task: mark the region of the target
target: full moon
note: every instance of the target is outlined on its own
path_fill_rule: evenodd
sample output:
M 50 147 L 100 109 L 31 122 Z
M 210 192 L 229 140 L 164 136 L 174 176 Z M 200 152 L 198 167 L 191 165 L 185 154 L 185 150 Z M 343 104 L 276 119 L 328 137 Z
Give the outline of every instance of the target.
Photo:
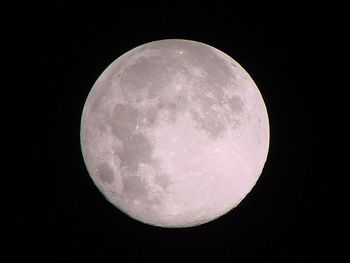
M 203 224 L 218 218 L 237 206 L 255 185 L 263 169 L 267 157 L 269 145 L 269 123 L 266 107 L 257 86 L 247 72 L 233 59 L 219 50 L 206 44 L 188 40 L 170 39 L 151 42 L 135 48 L 115 60 L 100 76 L 92 88 L 85 103 L 82 116 L 80 137 L 83 156 L 88 171 L 96 186 L 111 203 L 130 217 L 147 224 L 163 227 L 188 227 Z

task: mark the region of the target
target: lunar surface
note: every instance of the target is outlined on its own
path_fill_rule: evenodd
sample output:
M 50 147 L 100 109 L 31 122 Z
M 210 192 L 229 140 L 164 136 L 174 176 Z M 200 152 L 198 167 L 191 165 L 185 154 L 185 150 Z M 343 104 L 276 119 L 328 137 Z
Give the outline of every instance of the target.
M 144 223 L 164 227 L 186 227 L 198 225 L 211 221 L 223 215 L 238 205 L 256 183 L 262 171 L 267 157 L 269 145 L 269 125 L 267 111 L 262 97 L 255 83 L 245 70 L 233 59 L 217 49 L 205 44 L 193 41 L 172 39 L 151 42 L 133 49 L 115 60 L 99 77 L 89 94 L 84 107 L 81 123 L 81 144 L 84 160 L 89 173 L 97 187 L 112 204 L 131 217 Z

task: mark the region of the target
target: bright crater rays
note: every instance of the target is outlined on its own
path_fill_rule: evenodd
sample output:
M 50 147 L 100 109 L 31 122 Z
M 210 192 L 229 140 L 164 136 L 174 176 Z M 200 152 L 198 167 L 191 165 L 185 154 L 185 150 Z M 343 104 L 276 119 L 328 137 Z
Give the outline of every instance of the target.
M 267 157 L 269 142 L 269 126 L 266 108 L 260 92 L 249 75 L 237 62 L 217 49 L 199 42 L 184 40 L 162 40 L 145 44 L 128 52 L 113 62 L 100 76 L 90 92 L 84 107 L 81 123 L 81 145 L 85 163 L 95 184 L 111 203 L 133 218 L 148 224 L 166 227 L 186 227 L 206 223 L 226 213 L 237 205 L 254 186 L 260 175 Z

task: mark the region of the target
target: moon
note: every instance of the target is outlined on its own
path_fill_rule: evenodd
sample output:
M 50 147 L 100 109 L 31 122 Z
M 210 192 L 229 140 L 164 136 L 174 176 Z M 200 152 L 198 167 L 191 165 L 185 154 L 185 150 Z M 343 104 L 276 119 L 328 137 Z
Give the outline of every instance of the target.
M 147 224 L 163 227 L 191 227 L 209 222 L 225 214 L 239 204 L 255 185 L 263 169 L 268 154 L 269 142 L 269 124 L 267 110 L 260 92 L 249 74 L 233 59 L 219 50 L 206 44 L 188 40 L 168 39 L 146 43 L 131 50 L 114 61 L 99 77 L 89 93 L 83 109 L 80 136 L 83 158 L 92 180 L 108 201 L 132 218 Z

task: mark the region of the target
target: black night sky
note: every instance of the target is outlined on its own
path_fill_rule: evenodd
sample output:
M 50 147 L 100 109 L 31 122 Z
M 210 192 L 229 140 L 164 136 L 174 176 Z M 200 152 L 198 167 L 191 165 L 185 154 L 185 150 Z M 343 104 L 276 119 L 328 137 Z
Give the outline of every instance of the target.
M 9 235 L 9 248 L 4 262 L 25 262 L 32 258 L 49 262 L 82 262 L 87 260 L 97 262 L 193 262 L 210 260 L 214 262 L 308 262 L 328 256 L 335 262 L 344 262 L 347 255 L 342 246 L 349 240 L 347 209 L 348 192 L 340 190 L 349 182 L 341 170 L 345 164 L 340 155 L 337 165 L 330 167 L 325 152 L 336 143 L 329 140 L 330 133 L 320 133 L 330 122 L 345 133 L 336 118 L 331 119 L 323 113 L 324 106 L 335 99 L 330 91 L 342 86 L 336 84 L 344 70 L 339 66 L 337 75 L 329 81 L 331 59 L 342 60 L 340 49 L 346 46 L 337 36 L 349 33 L 343 14 L 344 5 L 325 6 L 311 6 L 286 4 L 270 5 L 252 2 L 244 5 L 234 1 L 229 5 L 206 1 L 191 5 L 187 2 L 161 1 L 152 4 L 108 5 L 96 1 L 94 5 L 87 2 L 65 4 L 53 0 L 51 4 L 29 4 L 25 7 L 12 7 L 18 19 L 8 13 L 3 16 L 11 42 L 7 42 L 9 48 L 24 58 L 14 62 L 24 61 L 27 75 L 26 84 L 21 86 L 21 101 L 28 107 L 15 113 L 14 130 L 26 127 L 28 146 L 25 153 L 28 164 L 21 166 L 16 160 L 15 171 L 22 179 L 14 178 L 19 194 L 6 189 L 10 208 L 10 226 L 14 226 Z M 165 229 L 143 224 L 128 217 L 107 201 L 94 185 L 84 164 L 80 148 L 80 119 L 84 103 L 93 84 L 107 66 L 126 51 L 147 42 L 170 38 L 189 39 L 206 43 L 223 51 L 240 63 L 249 73 L 261 91 L 268 110 L 270 122 L 270 150 L 264 170 L 257 184 L 236 209 L 214 221 L 197 227 L 181 229 Z M 16 140 L 15 145 L 4 141 L 9 148 L 23 147 L 23 141 Z M 338 250 L 331 250 L 329 244 L 336 244 Z M 333 194 L 335 201 L 328 199 L 327 194 Z M 337 99 L 345 95 L 341 88 Z M 341 103 L 336 107 L 346 107 Z

